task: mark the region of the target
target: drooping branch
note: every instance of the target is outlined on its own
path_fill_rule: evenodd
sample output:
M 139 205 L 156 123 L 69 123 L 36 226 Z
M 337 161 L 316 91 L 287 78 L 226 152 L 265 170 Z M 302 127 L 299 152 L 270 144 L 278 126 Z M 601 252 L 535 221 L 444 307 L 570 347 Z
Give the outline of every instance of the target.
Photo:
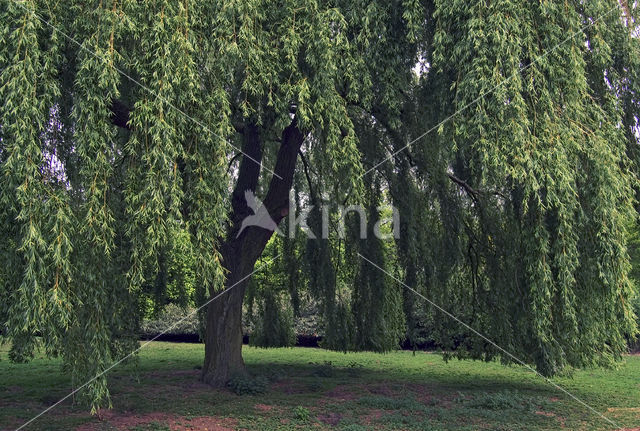
M 465 190 L 470 197 L 477 203 L 478 199 L 479 192 L 473 188 L 465 181 L 459 178 L 452 174 L 447 174 L 447 175 L 451 181 L 452 181 L 458 185 Z
M 462 189 L 466 191 L 469 196 L 477 203 L 479 200 L 479 196 L 483 194 L 492 194 L 500 197 L 506 200 L 509 199 L 504 194 L 497 190 L 489 191 L 485 190 L 481 190 L 475 189 L 471 186 L 465 181 L 459 178 L 452 174 L 447 174 L 450 180 L 459 185 Z

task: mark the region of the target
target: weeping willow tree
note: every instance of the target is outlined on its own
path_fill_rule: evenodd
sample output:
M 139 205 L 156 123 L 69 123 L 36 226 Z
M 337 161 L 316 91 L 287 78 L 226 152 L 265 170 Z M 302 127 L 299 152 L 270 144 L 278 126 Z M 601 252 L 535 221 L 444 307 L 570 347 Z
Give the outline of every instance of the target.
M 424 318 L 433 322 L 432 335 L 441 346 L 463 357 L 491 359 L 500 352 L 436 313 L 359 256 L 371 259 L 547 375 L 568 366 L 609 365 L 625 350 L 625 335 L 635 333 L 629 302 L 628 259 L 624 242 L 626 224 L 633 215 L 633 162 L 637 161 L 638 41 L 631 35 L 637 13 L 636 5 L 615 1 L 315 1 L 106 0 L 55 2 L 36 0 L 1 0 L 0 7 L 0 211 L 1 223 L 0 316 L 3 340 L 12 341 L 11 359 L 28 360 L 40 343 L 49 355 L 61 355 L 77 386 L 95 375 L 85 391 L 96 406 L 109 399 L 104 370 L 134 346 L 144 287 L 164 270 L 163 256 L 173 254 L 175 232 L 188 232 L 199 302 L 229 290 L 207 306 L 204 322 L 205 359 L 201 379 L 215 385 L 225 383 L 232 373 L 243 372 L 241 312 L 249 277 L 274 231 L 255 226 L 241 229 L 243 220 L 254 213 L 245 199 L 247 190 L 257 195 L 277 225 L 290 214 L 292 188 L 301 204 L 363 204 L 371 222 L 379 218 L 380 195 L 400 209 L 400 237 L 393 243 L 357 238 L 358 225 L 348 220 L 344 237 L 330 227 L 326 238 L 284 242 L 285 285 L 296 309 L 297 291 L 306 287 L 318 300 L 327 330 L 327 347 L 344 350 L 357 349 L 389 350 L 407 332 L 411 338 Z M 307 222 L 319 237 L 325 217 L 331 226 L 340 215 L 312 210 Z M 278 308 L 272 296 L 268 309 Z
M 425 98 L 432 98 L 445 84 L 449 92 L 441 97 L 448 102 L 431 118 L 432 124 L 457 110 L 462 110 L 414 151 L 417 169 L 439 180 L 426 170 L 430 151 L 449 161 L 438 171 L 453 180 L 438 201 L 441 211 L 451 212 L 453 220 L 445 231 L 467 255 L 461 282 L 447 283 L 453 290 L 466 289 L 460 300 L 473 327 L 492 335 L 514 354 L 536 364 L 541 373 L 552 374 L 566 366 L 608 365 L 625 350 L 625 335 L 635 331 L 628 303 L 631 293 L 624 237 L 626 219 L 633 217 L 631 196 L 635 179 L 626 153 L 638 143 L 632 135 L 638 110 L 624 99 L 637 101 L 637 53 L 638 41 L 631 37 L 631 12 L 626 3 L 600 1 L 584 3 L 529 2 L 525 5 L 505 0 L 485 7 L 482 2 L 472 2 L 463 14 L 451 3 L 436 8 L 431 56 L 433 71 L 425 78 Z M 464 344 L 470 355 L 492 357 L 499 352 L 467 334 Z

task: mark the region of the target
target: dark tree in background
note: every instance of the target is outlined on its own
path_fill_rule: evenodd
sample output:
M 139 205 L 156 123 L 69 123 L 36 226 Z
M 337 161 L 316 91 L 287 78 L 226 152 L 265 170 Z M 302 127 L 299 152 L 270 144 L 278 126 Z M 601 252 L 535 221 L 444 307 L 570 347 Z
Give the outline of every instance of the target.
M 300 290 L 314 297 L 326 329 L 325 346 L 335 349 L 390 350 L 406 335 L 412 340 L 426 320 L 436 344 L 461 356 L 488 359 L 500 354 L 495 348 L 451 322 L 360 257 L 373 261 L 547 375 L 569 366 L 610 365 L 626 350 L 626 337 L 636 331 L 630 304 L 629 261 L 625 245 L 626 226 L 633 220 L 640 54 L 634 32 L 638 8 L 619 0 L 567 1 L 305 1 L 121 0 L 83 1 L 0 0 L 0 255 L 0 321 L 14 361 L 28 360 L 40 343 L 48 354 L 60 354 L 78 386 L 133 349 L 147 286 L 171 269 L 171 258 L 187 248 L 196 274 L 195 285 L 200 302 L 234 286 L 206 310 L 204 381 L 223 385 L 232 373 L 243 372 L 241 318 L 248 277 L 270 240 L 284 252 L 278 259 L 286 269 L 281 286 L 297 312 Z M 273 238 L 273 232 L 254 226 L 239 232 L 242 219 L 253 214 L 245 199 L 246 190 L 257 194 L 276 223 L 287 217 L 292 190 L 300 203 L 317 205 L 307 221 L 318 237 L 321 233 L 321 204 L 332 204 L 328 239 Z M 338 234 L 338 205 L 363 204 L 371 224 L 382 217 L 381 203 L 391 203 L 401 212 L 400 238 L 394 241 L 359 240 L 357 220 L 348 218 L 344 236 Z M 85 388 L 95 407 L 109 399 L 105 375 Z

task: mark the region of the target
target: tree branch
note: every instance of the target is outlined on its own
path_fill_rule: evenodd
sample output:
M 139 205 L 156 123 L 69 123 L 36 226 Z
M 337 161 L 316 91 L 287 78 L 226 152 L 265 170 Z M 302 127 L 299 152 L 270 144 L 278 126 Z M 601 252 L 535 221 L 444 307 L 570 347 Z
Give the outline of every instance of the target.
M 231 168 L 231 167 L 236 160 L 241 156 L 244 154 L 241 152 L 237 152 L 231 159 L 228 164 L 227 170 L 227 174 Z
M 452 174 L 446 174 L 453 182 L 457 184 L 467 192 L 472 198 L 475 202 L 479 202 L 479 196 L 482 194 L 491 194 L 502 197 L 503 199 L 508 200 L 508 199 L 504 194 L 499 191 L 495 190 L 494 191 L 478 190 L 471 187 L 468 183 Z
M 238 176 L 231 200 L 233 213 L 232 216 L 232 229 L 235 229 L 235 225 L 243 219 L 248 213 L 247 203 L 244 196 L 245 191 L 249 190 L 255 193 L 257 187 L 261 169 L 262 153 L 262 142 L 258 126 L 255 123 L 251 122 L 244 126 L 243 133 L 243 143 L 242 152 L 243 156 L 239 167 Z
M 478 198 L 479 192 L 470 186 L 468 183 L 452 174 L 447 174 L 447 175 L 453 182 L 457 184 L 461 187 L 471 196 L 473 200 L 477 202 Z

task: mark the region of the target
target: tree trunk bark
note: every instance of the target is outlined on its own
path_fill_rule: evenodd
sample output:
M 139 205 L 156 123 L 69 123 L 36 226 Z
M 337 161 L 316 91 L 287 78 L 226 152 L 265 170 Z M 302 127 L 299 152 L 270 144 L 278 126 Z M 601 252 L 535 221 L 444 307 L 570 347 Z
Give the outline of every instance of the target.
M 241 264 L 243 256 L 239 256 L 241 262 L 234 263 L 233 256 L 224 256 L 225 268 L 229 271 L 225 287 L 230 290 L 217 300 L 212 301 L 208 307 L 205 334 L 205 357 L 202 376 L 204 382 L 214 386 L 223 386 L 234 374 L 245 373 L 245 368 L 242 353 L 242 307 L 245 290 L 248 279 L 241 268 L 253 267 L 253 265 Z
M 207 310 L 205 334 L 205 358 L 201 377 L 203 381 L 215 386 L 225 385 L 234 374 L 246 372 L 242 355 L 242 307 L 245 290 L 256 261 L 262 253 L 273 232 L 260 227 L 248 227 L 238 236 L 242 219 L 251 214 L 244 199 L 244 191 L 249 190 L 255 192 L 260 172 L 261 148 L 260 136 L 255 125 L 245 127 L 244 134 L 243 152 L 252 158 L 244 156 L 240 165 L 238 179 L 232 197 L 231 226 L 221 250 L 223 265 L 228 272 L 224 288 L 229 291 L 209 304 Z M 263 203 L 276 225 L 288 214 L 289 199 L 298 152 L 304 140 L 295 120 L 282 132 L 282 143 L 279 149 L 273 176 L 266 196 Z M 219 295 L 220 291 L 211 291 L 209 296 Z

